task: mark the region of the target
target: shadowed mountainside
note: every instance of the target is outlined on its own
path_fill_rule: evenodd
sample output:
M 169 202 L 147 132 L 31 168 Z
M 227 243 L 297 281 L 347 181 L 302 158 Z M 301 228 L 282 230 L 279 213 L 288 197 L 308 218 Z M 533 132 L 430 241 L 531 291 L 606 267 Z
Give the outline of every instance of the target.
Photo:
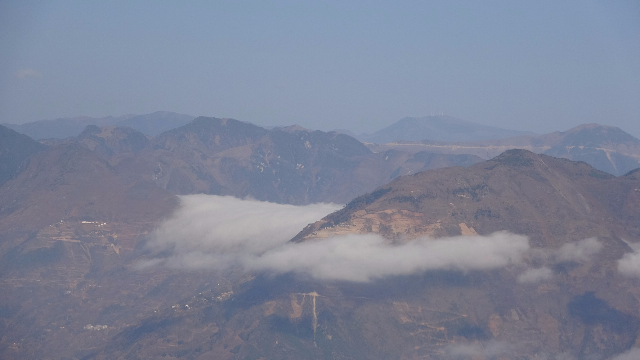
M 16 132 L 6 127 L 0 125 L 0 186 L 18 174 L 22 170 L 21 167 L 24 161 L 32 155 L 45 149 L 47 147 L 24 135 Z

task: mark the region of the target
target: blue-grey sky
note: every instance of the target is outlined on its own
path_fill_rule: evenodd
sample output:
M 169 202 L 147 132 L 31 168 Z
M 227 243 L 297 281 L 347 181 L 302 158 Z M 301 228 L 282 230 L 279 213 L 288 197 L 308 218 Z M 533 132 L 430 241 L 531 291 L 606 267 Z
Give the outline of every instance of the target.
M 0 9 L 0 122 L 19 123 L 60 117 L 141 114 L 162 110 L 197 115 L 234 118 L 262 125 L 298 124 L 313 129 L 347 128 L 357 132 L 373 132 L 406 116 L 422 116 L 439 112 L 488 125 L 546 133 L 592 122 L 617 126 L 640 138 L 640 1 L 616 1 L 280 1 L 51 1 L 3 0 Z

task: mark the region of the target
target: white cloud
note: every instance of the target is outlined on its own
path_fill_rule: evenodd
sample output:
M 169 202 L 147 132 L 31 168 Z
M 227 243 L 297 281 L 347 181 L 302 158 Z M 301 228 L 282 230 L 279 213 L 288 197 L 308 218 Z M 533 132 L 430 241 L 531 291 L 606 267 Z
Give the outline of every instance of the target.
M 634 277 L 640 277 L 640 244 L 629 244 L 633 251 L 634 252 L 625 254 L 622 258 L 618 260 L 618 271 L 627 276 Z
M 518 277 L 518 282 L 523 283 L 535 283 L 546 280 L 550 279 L 553 275 L 553 271 L 545 266 L 541 268 L 533 269 L 528 269 L 522 274 Z
M 275 273 L 293 272 L 306 274 L 319 279 L 362 281 L 393 275 L 404 275 L 439 269 L 472 270 L 493 269 L 520 262 L 523 255 L 529 248 L 528 239 L 524 236 L 501 232 L 486 236 L 461 236 L 443 239 L 421 238 L 399 245 L 393 245 L 387 240 L 376 234 L 355 234 L 300 243 L 288 243 L 290 239 L 307 224 L 315 221 L 340 207 L 332 204 L 319 204 L 299 207 L 225 197 L 201 195 L 181 196 L 182 205 L 172 218 L 162 224 L 153 235 L 147 247 L 157 253 L 171 249 L 172 255 L 162 259 L 152 259 L 138 264 L 142 267 L 162 264 L 170 267 L 195 269 L 200 268 L 223 269 L 238 265 L 248 271 L 265 271 Z
M 277 273 L 290 272 L 303 272 L 320 279 L 356 281 L 369 281 L 376 278 L 395 275 L 406 275 L 424 272 L 430 270 L 488 270 L 520 262 L 522 256 L 529 248 L 528 239 L 523 236 L 515 235 L 505 232 L 498 232 L 488 236 L 462 236 L 440 239 L 420 238 L 401 245 L 392 245 L 380 235 L 372 234 L 361 235 L 357 234 L 295 244 L 286 244 L 268 251 L 262 255 L 245 261 L 245 267 L 254 270 L 269 270 Z
M 611 360 L 635 360 L 640 359 L 640 348 L 632 348 L 626 352 L 618 355 L 612 358 Z
M 582 262 L 586 262 L 590 260 L 592 256 L 601 251 L 603 247 L 602 243 L 595 238 L 590 238 L 579 241 L 565 244 L 559 249 L 555 251 L 555 257 L 557 262 L 567 262 L 571 261 Z
M 149 249 L 158 252 L 173 248 L 174 255 L 162 262 L 169 266 L 191 268 L 225 268 L 236 264 L 240 255 L 256 255 L 281 244 L 292 238 L 305 226 L 340 208 L 337 204 L 317 204 L 305 206 L 284 205 L 250 200 L 242 200 L 229 196 L 189 195 L 180 197 L 181 207 L 155 231 L 151 240 L 147 245 Z M 155 265 L 160 261 L 155 259 L 150 263 L 144 262 L 139 265 Z
M 181 207 L 173 214 L 172 218 L 164 222 L 156 232 L 154 246 L 164 247 L 170 244 L 180 245 L 181 250 L 195 250 L 215 252 L 228 252 L 237 249 L 250 249 L 254 252 L 261 252 L 290 239 L 309 223 L 316 221 L 342 206 L 334 204 L 316 204 L 304 206 L 285 205 L 251 200 L 242 200 L 229 196 L 189 195 L 180 197 Z
M 32 69 L 24 68 L 25 69 L 21 69 L 16 72 L 15 75 L 17 78 L 22 79 L 29 77 L 36 77 L 40 75 L 36 70 Z

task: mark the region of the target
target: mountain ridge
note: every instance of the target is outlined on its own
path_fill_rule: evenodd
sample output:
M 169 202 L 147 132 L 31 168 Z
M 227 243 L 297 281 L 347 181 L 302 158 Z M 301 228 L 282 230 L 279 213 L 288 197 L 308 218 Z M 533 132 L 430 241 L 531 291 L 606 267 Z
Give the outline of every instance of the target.
M 581 161 L 586 161 L 600 170 L 608 172 L 614 175 L 621 175 L 640 166 L 640 140 L 616 127 L 596 124 L 584 124 L 565 131 L 561 131 L 535 136 L 519 136 L 505 139 L 467 142 L 438 142 L 434 141 L 400 142 L 385 144 L 368 144 L 369 148 L 376 152 L 392 149 L 407 151 L 427 151 L 451 154 L 473 154 L 484 159 L 492 158 L 507 150 L 517 148 L 524 149 L 534 152 Z
M 68 118 L 61 118 L 50 120 L 42 120 L 21 124 L 1 124 L 20 133 L 27 135 L 36 140 L 56 138 L 54 139 L 64 139 L 77 136 L 89 125 L 102 126 L 124 126 L 132 128 L 150 136 L 155 136 L 163 132 L 185 124 L 196 118 L 194 116 L 187 115 L 164 111 L 158 111 L 153 113 L 142 115 L 125 115 L 117 117 L 109 116 L 101 118 L 96 118 L 83 116 Z

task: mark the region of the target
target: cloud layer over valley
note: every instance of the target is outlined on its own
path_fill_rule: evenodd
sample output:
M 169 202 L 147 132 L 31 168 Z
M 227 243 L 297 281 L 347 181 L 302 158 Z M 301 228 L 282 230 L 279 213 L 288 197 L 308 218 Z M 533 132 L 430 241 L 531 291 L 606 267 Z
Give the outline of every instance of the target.
M 523 236 L 500 232 L 487 236 L 464 236 L 442 239 L 421 238 L 399 245 L 394 245 L 379 235 L 372 234 L 344 236 L 300 243 L 288 243 L 290 239 L 305 226 L 340 208 L 334 204 L 317 204 L 305 206 L 285 205 L 226 197 L 203 195 L 181 196 L 181 207 L 171 218 L 163 223 L 152 236 L 147 246 L 157 257 L 139 262 L 141 268 L 156 265 L 187 269 L 214 269 L 221 270 L 233 267 L 240 267 L 247 271 L 264 271 L 277 274 L 291 272 L 306 274 L 318 279 L 364 281 L 394 275 L 406 275 L 432 270 L 450 269 L 463 271 L 493 269 L 520 262 L 524 253 L 529 249 L 528 239 Z
M 496 269 L 512 264 L 525 264 L 531 259 L 544 259 L 541 263 L 552 264 L 570 261 L 585 262 L 602 249 L 602 244 L 595 238 L 567 244 L 556 250 L 530 248 L 527 237 L 502 231 L 486 236 L 461 236 L 435 239 L 423 237 L 395 245 L 378 234 L 353 234 L 298 243 L 288 242 L 305 226 L 340 208 L 337 204 L 316 204 L 304 206 L 286 205 L 210 195 L 181 196 L 181 207 L 150 236 L 147 246 L 153 257 L 138 262 L 138 267 L 143 268 L 158 265 L 182 269 L 204 269 L 223 270 L 232 268 L 276 274 L 293 272 L 310 276 L 317 279 L 364 282 L 388 276 L 416 274 L 432 270 L 456 270 L 463 271 Z M 524 283 L 539 282 L 552 278 L 553 272 L 547 267 L 525 270 L 517 280 Z

